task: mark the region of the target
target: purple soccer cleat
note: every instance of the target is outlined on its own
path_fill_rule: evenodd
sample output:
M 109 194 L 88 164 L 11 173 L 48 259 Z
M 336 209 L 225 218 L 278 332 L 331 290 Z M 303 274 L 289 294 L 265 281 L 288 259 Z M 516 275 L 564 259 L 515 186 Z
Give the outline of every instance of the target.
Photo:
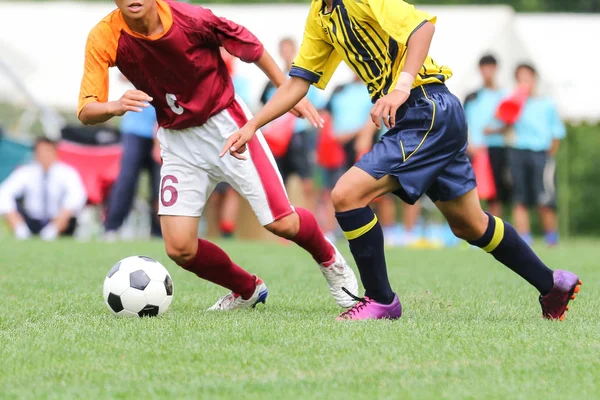
M 562 321 L 566 318 L 566 313 L 569 309 L 568 305 L 569 301 L 575 299 L 576 295 L 579 291 L 582 283 L 578 276 L 571 272 L 560 270 L 555 270 L 553 273 L 554 286 L 550 292 L 544 296 L 540 295 L 539 299 L 542 309 L 542 314 L 545 319 L 558 320 Z
M 348 295 L 357 301 L 355 305 L 340 315 L 336 320 L 355 320 L 378 319 L 397 319 L 401 317 L 402 313 L 402 307 L 397 294 L 394 294 L 394 298 L 391 304 L 387 305 L 375 302 L 375 301 L 367 297 L 359 298 L 344 288 L 342 288 Z

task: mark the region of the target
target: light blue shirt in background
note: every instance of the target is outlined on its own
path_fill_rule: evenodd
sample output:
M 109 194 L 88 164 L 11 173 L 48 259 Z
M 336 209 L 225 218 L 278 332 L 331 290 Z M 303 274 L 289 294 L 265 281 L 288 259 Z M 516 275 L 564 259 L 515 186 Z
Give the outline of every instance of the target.
M 553 139 L 563 139 L 566 135 L 566 129 L 553 102 L 549 98 L 541 97 L 531 97 L 527 101 L 519 119 L 514 126 L 516 135 L 513 147 L 517 149 L 522 149 L 536 151 L 546 151 L 550 149 L 552 144 Z
M 503 134 L 493 134 L 487 135 L 483 132 L 487 127 L 494 128 L 500 127 L 501 123 L 495 118 L 496 111 L 500 103 L 509 93 L 505 90 L 493 90 L 486 88 L 482 88 L 477 92 L 477 96 L 465 104 L 465 111 L 469 129 L 469 142 L 473 145 L 477 146 L 496 147 L 505 147 L 505 138 Z
M 369 118 L 372 105 L 369 94 L 365 85 L 361 82 L 354 82 L 343 85 L 332 94 L 328 107 L 332 116 L 334 135 L 342 135 L 356 132 L 361 129 Z
M 240 96 L 243 101 L 245 102 L 248 107 L 251 107 L 251 92 L 250 81 L 246 78 L 235 73 L 232 77 L 232 81 L 234 88 L 235 93 Z
M 148 108 L 142 108 L 142 112 L 128 112 L 123 115 L 120 122 L 120 129 L 123 134 L 129 134 L 151 139 L 153 138 L 157 123 L 156 114 L 154 107 L 150 105 Z

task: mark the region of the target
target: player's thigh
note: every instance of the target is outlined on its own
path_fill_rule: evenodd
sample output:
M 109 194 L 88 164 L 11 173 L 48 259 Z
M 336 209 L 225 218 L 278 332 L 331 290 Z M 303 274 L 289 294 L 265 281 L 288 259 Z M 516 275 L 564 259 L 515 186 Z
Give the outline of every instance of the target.
M 240 160 L 228 155 L 223 158 L 222 169 L 225 181 L 231 185 L 239 194 L 247 200 L 262 226 L 263 227 L 294 213 L 274 158 L 262 134 L 258 131 L 247 145 L 246 160 Z
M 161 173 L 159 193 L 159 206 L 158 213 L 161 218 L 161 227 L 168 255 L 179 264 L 187 262 L 189 258 L 195 255 L 197 241 L 198 221 L 202 214 L 208 198 L 217 184 L 208 172 L 178 157 L 175 152 L 163 152 L 163 164 L 161 168 Z
M 380 196 L 400 189 L 400 185 L 397 179 L 389 175 L 385 175 L 378 179 L 358 167 L 352 167 L 338 180 L 331 194 L 332 201 L 337 212 L 342 212 L 357 208 L 365 207 L 375 199 Z
M 486 231 L 488 224 L 488 217 L 482 210 L 479 197 L 476 189 L 473 189 L 468 192 L 454 199 L 446 201 L 436 201 L 435 204 L 447 220 L 454 234 L 458 237 L 470 241 L 479 239 Z

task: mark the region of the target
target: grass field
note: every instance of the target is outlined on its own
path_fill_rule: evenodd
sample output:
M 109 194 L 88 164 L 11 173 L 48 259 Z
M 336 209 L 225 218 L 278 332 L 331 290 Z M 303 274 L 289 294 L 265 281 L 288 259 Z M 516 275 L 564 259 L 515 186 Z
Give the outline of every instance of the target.
M 221 243 L 240 264 L 261 276 L 271 288 L 267 305 L 252 311 L 225 313 L 204 312 L 225 290 L 201 281 L 167 260 L 161 242 L 108 244 L 65 241 L 52 244 L 39 242 L 21 243 L 3 238 L 0 247 L 0 399 L 113 399 L 169 398 L 178 399 L 282 399 L 591 399 L 600 397 L 600 347 L 598 242 L 579 242 L 540 252 L 552 266 L 576 270 L 585 283 L 564 324 L 542 320 L 535 290 L 481 252 L 474 250 L 394 250 L 387 253 L 392 284 L 399 292 L 406 312 L 400 321 L 336 322 L 337 309 L 316 266 L 297 247 L 269 244 L 225 242 Z M 106 272 L 119 258 L 142 253 L 160 260 L 171 272 L 175 286 L 175 298 L 169 313 L 158 319 L 114 319 L 102 303 L 101 287 Z

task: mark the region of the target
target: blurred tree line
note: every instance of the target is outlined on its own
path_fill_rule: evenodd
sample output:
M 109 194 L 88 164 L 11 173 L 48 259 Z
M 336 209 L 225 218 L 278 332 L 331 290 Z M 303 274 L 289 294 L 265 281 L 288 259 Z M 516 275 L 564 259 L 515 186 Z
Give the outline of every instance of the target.
M 535 12 L 600 12 L 600 0 L 486 0 L 414 0 L 414 3 L 419 4 L 454 5 L 488 5 L 497 4 L 510 5 L 518 11 Z
M 437 5 L 511 5 L 516 11 L 531 12 L 578 12 L 583 13 L 600 12 L 600 0 L 406 0 L 410 3 L 418 5 L 426 4 Z M 201 4 L 214 3 L 309 3 L 309 0 L 185 0 L 189 2 Z M 109 1 L 107 0 L 87 0 L 90 1 Z M 37 0 L 41 2 L 46 0 Z
M 510 5 L 518 11 L 533 12 L 600 12 L 600 0 L 406 0 L 410 3 L 416 4 L 449 5 Z M 191 1 L 195 3 L 288 3 L 292 2 L 301 3 L 309 3 L 305 0 L 204 0 L 200 1 L 196 0 Z

